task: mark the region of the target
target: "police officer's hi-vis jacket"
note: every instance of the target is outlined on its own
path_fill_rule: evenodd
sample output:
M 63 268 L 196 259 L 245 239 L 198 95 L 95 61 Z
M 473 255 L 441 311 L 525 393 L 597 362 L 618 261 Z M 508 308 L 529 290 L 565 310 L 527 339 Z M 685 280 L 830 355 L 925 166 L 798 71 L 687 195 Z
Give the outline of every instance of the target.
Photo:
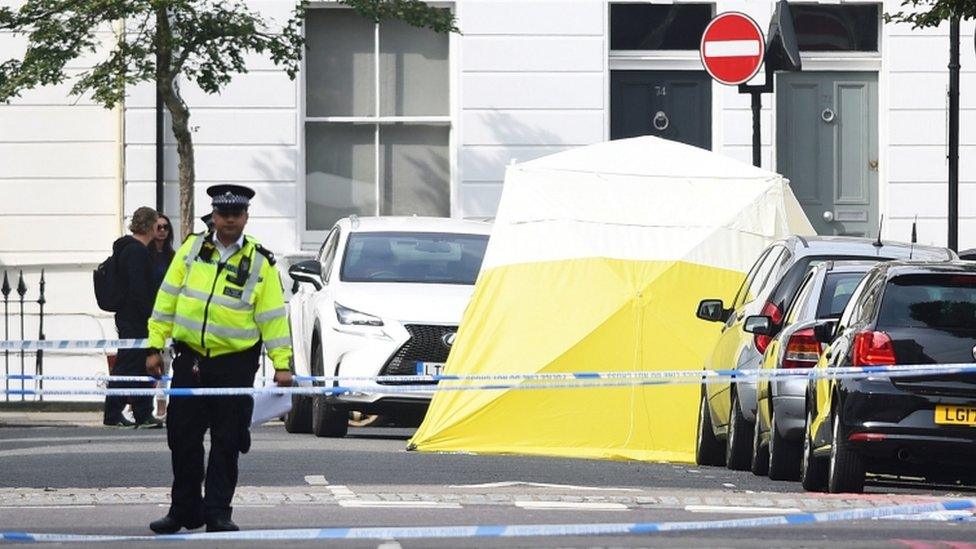
M 210 235 L 191 235 L 177 251 L 168 269 L 155 301 L 153 313 L 149 321 L 149 347 L 162 349 L 168 337 L 185 344 L 201 355 L 213 357 L 249 349 L 262 339 L 276 370 L 287 370 L 292 353 L 289 324 L 284 303 L 282 286 L 271 255 L 250 237 L 245 235 L 243 246 L 223 264 L 219 263 L 219 254 Z

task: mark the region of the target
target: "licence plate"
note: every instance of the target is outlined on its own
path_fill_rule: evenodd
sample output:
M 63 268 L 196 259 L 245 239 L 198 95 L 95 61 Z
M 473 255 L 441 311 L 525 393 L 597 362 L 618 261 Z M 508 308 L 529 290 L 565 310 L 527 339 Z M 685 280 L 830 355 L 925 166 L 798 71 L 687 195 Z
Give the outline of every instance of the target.
M 416 371 L 416 375 L 440 375 L 442 374 L 445 363 L 425 362 L 417 362 Z
M 935 423 L 939 424 L 976 426 L 976 407 L 967 406 L 937 405 L 935 409 Z

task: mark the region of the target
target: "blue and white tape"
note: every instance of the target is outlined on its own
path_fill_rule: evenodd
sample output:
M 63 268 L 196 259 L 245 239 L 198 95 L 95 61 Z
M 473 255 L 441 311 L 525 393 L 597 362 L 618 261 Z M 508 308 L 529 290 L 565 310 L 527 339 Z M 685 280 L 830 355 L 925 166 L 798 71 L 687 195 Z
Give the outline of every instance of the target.
M 338 539 L 395 539 L 500 538 L 598 535 L 645 535 L 653 533 L 793 526 L 832 522 L 861 520 L 946 511 L 956 511 L 976 508 L 976 499 L 958 499 L 938 502 L 855 509 L 815 513 L 804 513 L 766 517 L 702 521 L 618 523 L 526 524 L 493 525 L 385 527 L 329 528 L 308 528 L 149 536 L 60 534 L 0 531 L 0 540 L 15 542 L 132 542 L 215 541 L 292 541 Z
M 976 364 L 971 363 L 883 366 L 845 367 L 822 369 L 815 368 L 803 369 L 790 368 L 747 370 L 677 370 L 643 371 L 540 373 L 456 374 L 424 375 L 332 376 L 293 376 L 297 382 L 320 382 L 355 383 L 361 382 L 394 383 L 482 382 L 496 381 L 521 382 L 552 381 L 569 381 L 584 383 L 600 380 L 634 380 L 658 383 L 669 381 L 675 383 L 704 383 L 736 381 L 774 380 L 795 379 L 890 377 L 976 373 Z M 169 375 L 158 378 L 147 376 L 110 376 L 10 374 L 0 376 L 0 380 L 108 381 L 146 381 L 169 380 Z M 270 377 L 261 377 L 267 380 L 274 379 Z
M 196 388 L 56 389 L 14 389 L 0 390 L 0 394 L 19 395 L 77 396 L 85 395 L 114 396 L 150 396 L 164 394 L 175 396 L 234 396 L 262 394 L 313 395 L 383 392 L 392 394 L 467 391 L 528 390 L 597 388 L 616 388 L 638 386 L 723 383 L 757 377 L 744 375 L 741 371 L 724 372 L 712 371 L 684 371 L 685 377 L 672 376 L 652 377 L 653 372 L 639 372 L 642 377 L 621 379 L 594 377 L 587 375 L 554 381 L 541 381 L 530 379 L 523 379 L 517 382 L 482 383 L 463 378 L 444 379 L 439 384 L 405 385 L 385 385 L 381 387 L 374 385 L 306 386 L 282 387 L 272 386 L 253 388 Z M 878 377 L 889 378 L 925 375 L 976 372 L 976 365 L 918 369 L 907 369 L 903 367 L 886 367 L 819 369 L 806 370 L 801 377 L 805 378 L 856 379 Z M 331 378 L 338 381 L 349 382 L 349 378 Z
M 148 339 L 100 339 L 98 340 L 6 340 L 0 341 L 0 350 L 26 351 L 31 350 L 64 350 L 87 349 L 103 350 L 148 348 Z

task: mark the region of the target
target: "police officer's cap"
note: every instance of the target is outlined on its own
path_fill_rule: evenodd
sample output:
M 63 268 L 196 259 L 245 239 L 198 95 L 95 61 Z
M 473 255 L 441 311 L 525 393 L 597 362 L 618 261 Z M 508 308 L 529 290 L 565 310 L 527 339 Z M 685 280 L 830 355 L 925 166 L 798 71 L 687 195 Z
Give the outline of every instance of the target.
M 229 184 L 211 185 L 207 190 L 207 194 L 212 197 L 212 206 L 215 211 L 225 212 L 246 210 L 249 205 L 249 200 L 254 197 L 255 191 L 245 186 Z

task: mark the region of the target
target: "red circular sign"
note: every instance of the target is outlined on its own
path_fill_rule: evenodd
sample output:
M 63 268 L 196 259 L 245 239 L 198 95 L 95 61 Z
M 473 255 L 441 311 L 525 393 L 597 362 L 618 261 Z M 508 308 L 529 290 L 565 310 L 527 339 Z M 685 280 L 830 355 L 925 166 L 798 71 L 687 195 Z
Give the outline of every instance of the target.
M 748 16 L 737 12 L 726 12 L 714 17 L 703 32 L 700 48 L 702 62 L 707 72 L 718 82 L 729 85 L 738 85 L 751 79 L 758 71 L 763 61 L 765 44 L 763 33 L 755 21 Z

